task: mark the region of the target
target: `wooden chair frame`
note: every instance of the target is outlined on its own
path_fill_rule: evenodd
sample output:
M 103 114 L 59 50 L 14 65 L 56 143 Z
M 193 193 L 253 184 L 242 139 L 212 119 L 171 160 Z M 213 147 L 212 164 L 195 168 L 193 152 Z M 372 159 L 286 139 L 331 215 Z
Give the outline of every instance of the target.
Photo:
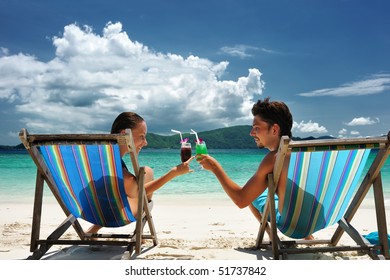
M 151 239 L 156 247 L 158 242 L 151 211 L 148 206 L 148 201 L 144 186 L 144 180 L 145 168 L 139 166 L 132 134 L 130 129 L 126 130 L 126 134 L 33 134 L 29 134 L 25 128 L 20 131 L 19 137 L 32 158 L 37 167 L 32 226 L 30 249 L 33 254 L 27 259 L 41 259 L 53 245 L 97 245 L 126 246 L 131 256 L 134 250 L 136 256 L 141 253 L 141 247 L 142 239 Z M 127 234 L 89 234 L 84 231 L 79 221 L 67 208 L 58 191 L 56 184 L 39 152 L 38 147 L 43 145 L 64 144 L 70 145 L 91 144 L 107 144 L 110 143 L 124 145 L 128 148 L 139 190 L 138 205 L 138 212 L 136 218 L 135 232 Z M 40 239 L 43 197 L 43 193 L 45 182 L 66 215 L 65 220 L 45 239 Z M 78 235 L 79 239 L 60 239 L 71 225 Z M 144 226 L 148 223 L 150 235 L 143 234 Z
M 273 255 L 273 259 L 287 258 L 288 254 L 346 251 L 360 251 L 366 253 L 373 259 L 390 259 L 389 252 L 388 236 L 381 174 L 381 170 L 387 159 L 390 153 L 390 131 L 385 137 L 369 138 L 343 139 L 299 141 L 292 141 L 287 137 L 282 137 L 279 147 L 273 173 L 268 175 L 268 193 L 267 200 L 256 242 L 256 248 L 265 248 L 272 247 Z M 353 148 L 366 147 L 378 148 L 379 150 L 343 217 L 338 223 L 338 226 L 330 240 L 281 240 L 278 236 L 278 232 L 276 224 L 276 216 L 274 195 L 276 190 L 284 161 L 287 154 L 292 151 L 304 151 L 338 149 L 355 149 Z M 379 239 L 379 245 L 372 245 L 351 225 L 351 221 L 358 209 L 371 186 L 373 187 L 375 209 Z M 341 237 L 345 231 L 356 243 L 356 246 L 345 246 L 337 245 Z M 270 241 L 268 242 L 263 239 L 266 231 Z M 305 245 L 304 247 L 296 245 Z M 270 217 L 269 222 L 267 217 Z

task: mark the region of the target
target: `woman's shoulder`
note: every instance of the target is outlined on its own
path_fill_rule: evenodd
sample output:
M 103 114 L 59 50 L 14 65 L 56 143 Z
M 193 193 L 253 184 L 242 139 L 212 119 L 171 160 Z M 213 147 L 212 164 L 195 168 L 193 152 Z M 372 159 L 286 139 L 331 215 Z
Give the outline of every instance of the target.
M 123 174 L 124 178 L 134 178 L 134 179 L 136 178 L 134 174 L 128 171 L 128 169 L 124 168 L 123 169 Z

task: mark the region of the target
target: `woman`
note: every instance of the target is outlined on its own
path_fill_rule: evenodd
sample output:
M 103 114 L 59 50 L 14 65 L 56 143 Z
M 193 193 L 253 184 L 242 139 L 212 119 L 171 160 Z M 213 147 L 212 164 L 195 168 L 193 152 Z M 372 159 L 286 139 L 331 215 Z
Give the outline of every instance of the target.
M 134 112 L 123 112 L 117 116 L 112 125 L 111 134 L 125 133 L 125 129 L 131 129 L 137 155 L 143 147 L 147 146 L 146 136 L 147 132 L 147 125 L 144 119 Z M 147 197 L 149 201 L 151 201 L 153 193 L 171 180 L 178 176 L 193 172 L 190 168 L 190 163 L 194 157 L 191 157 L 189 160 L 174 167 L 158 179 L 154 179 L 153 169 L 147 166 L 145 168 L 145 175 L 144 182 Z M 128 169 L 123 161 L 122 162 L 123 174 L 125 191 L 127 195 L 131 210 L 134 216 L 137 216 L 138 204 L 138 187 L 136 177 Z M 88 229 L 87 233 L 97 233 L 101 226 L 99 225 L 93 225 Z M 124 145 L 120 147 L 120 151 L 121 157 L 128 153 L 128 148 Z

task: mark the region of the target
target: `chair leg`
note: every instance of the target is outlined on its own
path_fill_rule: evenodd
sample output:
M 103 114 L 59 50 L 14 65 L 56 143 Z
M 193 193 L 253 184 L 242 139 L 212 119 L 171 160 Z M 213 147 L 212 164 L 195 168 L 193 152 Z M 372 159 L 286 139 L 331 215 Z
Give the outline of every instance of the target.
M 271 173 L 268 177 L 268 184 L 269 182 L 268 190 L 268 194 L 267 203 L 270 209 L 269 208 L 270 213 L 271 235 L 273 255 L 274 255 L 274 259 L 279 259 L 279 239 L 277 235 L 276 219 L 275 200 L 275 185 L 273 180 L 273 176 Z M 267 215 L 265 218 L 267 218 L 268 214 Z
M 265 233 L 266 231 L 268 235 L 270 240 L 271 240 L 271 234 L 269 224 L 267 218 L 269 211 L 268 203 L 267 202 L 264 208 L 264 213 L 261 214 L 261 220 L 259 228 L 258 235 L 256 241 L 256 248 L 259 249 L 262 243 L 264 238 Z
M 343 218 L 338 222 L 341 227 L 355 242 L 355 243 L 363 248 L 366 247 L 368 250 L 368 247 L 370 244 L 366 242 L 364 238 L 361 235 L 350 223 L 345 220 L 345 218 Z
M 37 240 L 38 241 L 40 237 L 40 231 L 41 217 L 42 209 L 43 195 L 44 179 L 43 177 L 37 169 L 36 184 L 34 199 L 33 217 L 32 222 L 32 230 L 31 234 L 30 253 L 36 250 L 38 246 Z
M 36 260 L 40 259 L 43 255 L 45 255 L 47 251 L 51 248 L 53 244 L 52 241 L 55 241 L 59 239 L 66 231 L 77 219 L 72 215 L 69 215 L 63 222 L 54 232 L 47 237 L 47 239 L 42 242 L 38 249 L 34 250 L 33 255 L 27 258 L 29 260 Z
M 386 259 L 390 259 L 389 253 L 388 234 L 386 222 L 386 217 L 383 192 L 381 174 L 380 172 L 379 175 L 373 183 L 374 196 L 376 213 L 378 233 L 379 240 L 381 247 L 381 253 Z
M 273 254 L 274 259 L 279 259 L 281 243 L 277 234 L 276 217 L 275 200 L 274 195 L 275 197 L 275 186 L 272 173 L 268 175 L 268 195 L 266 203 L 262 217 L 256 241 L 256 248 L 259 249 L 263 242 L 265 232 L 267 232 L 271 243 Z M 268 222 L 268 217 L 270 217 L 270 222 Z
M 157 246 L 158 244 L 156 231 L 154 225 L 153 218 L 150 210 L 148 206 L 148 200 L 146 194 L 144 196 L 144 210 L 147 220 L 149 229 L 154 246 Z
M 262 221 L 260 224 L 257 237 L 256 242 L 255 248 L 259 249 L 263 241 L 265 232 L 267 233 L 270 238 L 271 234 L 269 223 L 265 220 L 264 221 L 262 216 Z
M 142 236 L 143 229 L 142 222 L 142 218 L 144 206 L 144 195 L 146 195 L 144 192 L 144 173 L 143 168 L 140 168 L 138 180 L 139 191 L 138 202 L 138 209 L 136 226 L 135 233 L 135 243 L 136 241 L 135 250 L 135 254 L 140 254 L 141 250 Z

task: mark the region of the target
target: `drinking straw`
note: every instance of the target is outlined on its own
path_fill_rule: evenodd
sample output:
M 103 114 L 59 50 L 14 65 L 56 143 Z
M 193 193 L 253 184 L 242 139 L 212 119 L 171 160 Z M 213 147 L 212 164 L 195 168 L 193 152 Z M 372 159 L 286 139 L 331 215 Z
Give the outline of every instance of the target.
M 195 134 L 197 140 L 198 141 L 196 142 L 200 144 L 198 136 L 196 132 L 192 129 L 191 130 L 191 134 Z
M 182 133 L 181 132 L 177 130 L 171 129 L 172 132 L 180 134 L 181 142 L 183 142 Z

